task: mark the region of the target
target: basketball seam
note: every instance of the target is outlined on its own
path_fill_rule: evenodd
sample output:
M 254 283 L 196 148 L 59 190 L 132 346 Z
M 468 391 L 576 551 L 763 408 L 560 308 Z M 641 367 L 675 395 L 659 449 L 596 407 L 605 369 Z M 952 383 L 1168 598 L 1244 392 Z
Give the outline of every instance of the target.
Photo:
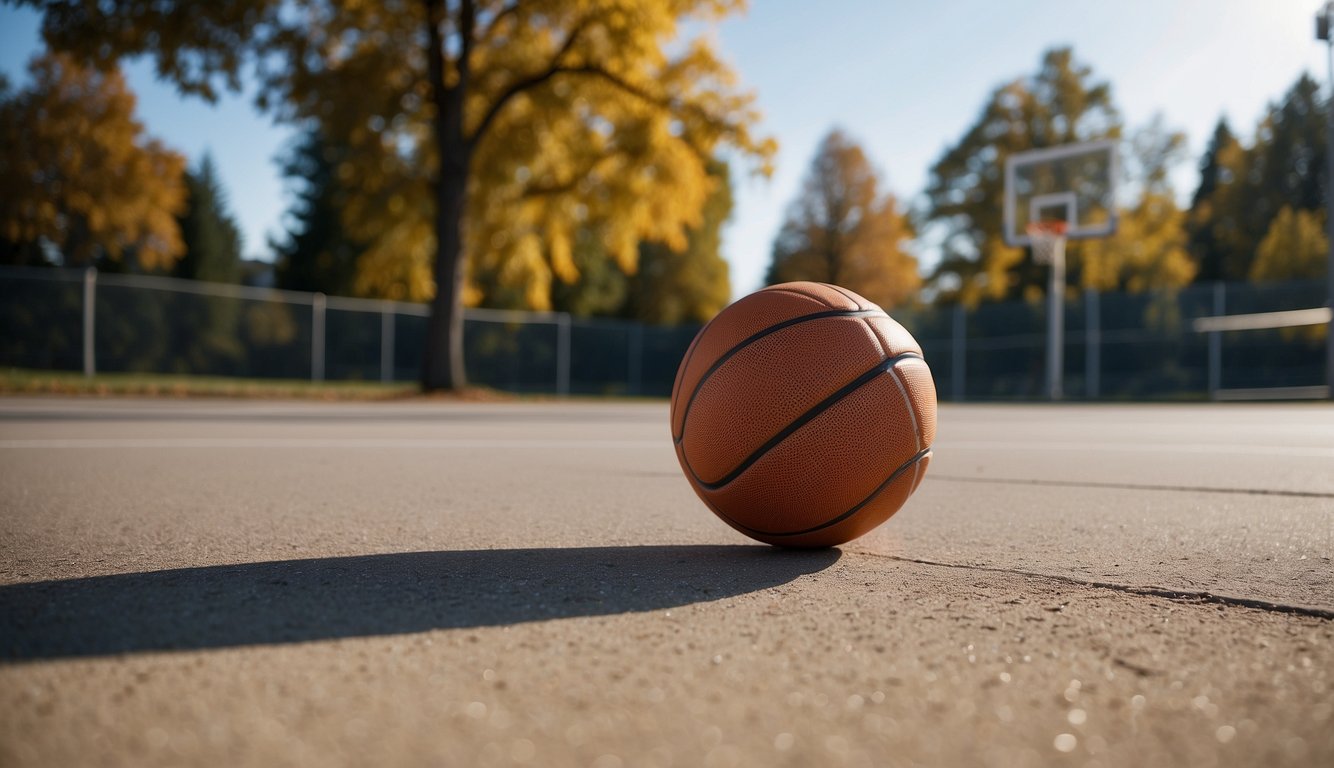
M 878 315 L 888 316 L 878 310 L 859 310 L 831 310 L 790 318 L 760 330 L 735 345 L 720 356 L 700 378 L 693 388 L 682 413 L 680 435 L 673 435 L 674 444 L 679 444 L 683 441 L 690 410 L 699 392 L 712 375 L 728 360 L 747 346 L 776 332 L 804 322 L 836 317 L 864 317 Z
M 677 379 L 674 383 L 672 395 L 672 401 L 674 405 L 680 387 L 683 382 L 685 372 L 688 368 L 694 354 L 697 349 L 702 338 L 710 323 L 706 323 L 697 334 L 690 345 L 680 366 L 678 373 Z
M 919 451 L 922 449 L 922 441 L 924 436 L 920 429 L 915 407 L 908 395 L 904 384 L 899 375 L 897 370 L 891 370 L 890 372 L 903 398 L 906 410 L 909 414 L 912 423 L 915 443 Z
M 845 296 L 860 308 L 863 308 L 861 302 L 858 297 L 854 295 L 849 291 L 833 283 L 816 283 L 825 286 L 834 290 Z
M 863 317 L 862 322 L 866 327 L 870 333 L 873 342 L 876 346 L 882 360 L 889 357 L 887 345 L 883 343 L 875 329 L 869 322 L 869 318 Z
M 874 367 L 860 375 L 797 417 L 769 439 L 720 479 L 710 482 L 702 481 L 682 451 L 683 462 L 698 485 L 705 490 L 716 491 L 733 481 L 789 436 L 830 408 L 881 374 L 888 372 L 892 375 L 893 368 L 905 359 L 923 359 L 916 352 L 907 352 L 879 362 Z M 914 431 L 916 445 L 920 446 L 920 441 Z
M 831 309 L 838 309 L 820 296 L 807 293 L 788 287 L 778 287 L 774 286 L 764 289 L 765 292 L 782 293 L 799 296 L 815 301 Z M 856 305 L 860 310 L 860 304 Z
M 749 527 L 722 513 L 711 503 L 706 502 L 715 512 L 742 530 L 763 536 L 778 537 L 799 536 L 817 532 L 845 521 L 858 513 L 911 467 L 915 469 L 922 459 L 932 453 L 932 448 L 928 446 L 911 457 L 897 468 L 865 498 L 843 513 L 825 522 L 813 527 L 794 532 L 772 532 Z

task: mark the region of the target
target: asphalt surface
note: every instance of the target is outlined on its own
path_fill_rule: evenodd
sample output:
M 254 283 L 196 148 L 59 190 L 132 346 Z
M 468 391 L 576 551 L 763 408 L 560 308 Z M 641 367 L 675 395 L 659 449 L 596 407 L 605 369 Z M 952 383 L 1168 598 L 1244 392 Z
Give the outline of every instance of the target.
M 332 404 L 28 398 L 0 400 L 0 765 L 566 765 L 585 766 L 919 765 L 1306 765 L 1334 763 L 1334 408 L 1327 405 L 943 406 L 934 461 L 919 491 L 886 526 L 837 550 L 790 552 L 753 544 L 714 518 L 690 491 L 671 450 L 665 403 Z

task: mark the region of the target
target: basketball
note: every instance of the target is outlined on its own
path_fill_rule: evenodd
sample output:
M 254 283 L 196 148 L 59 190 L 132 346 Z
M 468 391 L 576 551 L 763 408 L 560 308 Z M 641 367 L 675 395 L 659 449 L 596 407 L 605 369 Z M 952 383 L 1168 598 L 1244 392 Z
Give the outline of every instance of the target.
M 795 281 L 768 287 L 729 305 L 700 331 L 685 354 L 675 379 L 670 412 L 672 435 L 680 465 L 698 496 L 721 519 L 745 535 L 769 544 L 791 547 L 824 547 L 844 543 L 867 533 L 897 512 L 919 485 L 928 466 L 935 434 L 936 396 L 932 377 L 916 339 L 879 307 L 841 286 Z

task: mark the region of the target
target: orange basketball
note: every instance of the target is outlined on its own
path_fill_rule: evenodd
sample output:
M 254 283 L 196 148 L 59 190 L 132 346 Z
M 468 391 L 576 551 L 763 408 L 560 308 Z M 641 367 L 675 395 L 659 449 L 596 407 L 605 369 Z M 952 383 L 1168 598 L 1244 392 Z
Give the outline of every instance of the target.
M 697 495 L 725 522 L 753 539 L 781 546 L 818 547 L 842 544 L 866 533 L 892 516 L 916 489 L 926 471 L 935 434 L 936 398 L 931 373 L 914 338 L 877 306 L 843 287 L 809 282 L 796 282 L 767 287 L 728 306 L 697 334 L 678 369 L 671 404 L 671 428 L 678 458 Z

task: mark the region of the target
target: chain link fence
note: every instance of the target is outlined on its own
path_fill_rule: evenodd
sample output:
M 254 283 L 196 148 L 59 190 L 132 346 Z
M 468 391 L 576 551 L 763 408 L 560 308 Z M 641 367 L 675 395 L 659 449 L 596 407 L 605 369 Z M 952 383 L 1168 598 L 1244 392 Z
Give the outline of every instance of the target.
M 425 305 L 93 271 L 0 267 L 0 365 L 13 368 L 136 373 L 170 373 L 281 379 L 411 381 L 418 377 L 428 312 Z M 1199 399 L 1234 389 L 1324 387 L 1324 326 L 1199 333 L 1191 325 L 1198 317 L 1311 308 L 1325 304 L 1322 281 L 1262 284 L 1216 284 L 1136 294 L 1086 292 L 1065 304 L 1064 390 L 1071 399 Z M 582 319 L 563 314 L 473 309 L 465 313 L 465 359 L 471 382 L 521 393 L 666 396 L 696 327 L 657 327 L 623 321 Z M 1045 395 L 1045 309 L 1042 301 L 984 304 L 973 311 L 951 306 L 896 310 L 893 314 L 920 340 L 943 400 L 1039 400 Z

